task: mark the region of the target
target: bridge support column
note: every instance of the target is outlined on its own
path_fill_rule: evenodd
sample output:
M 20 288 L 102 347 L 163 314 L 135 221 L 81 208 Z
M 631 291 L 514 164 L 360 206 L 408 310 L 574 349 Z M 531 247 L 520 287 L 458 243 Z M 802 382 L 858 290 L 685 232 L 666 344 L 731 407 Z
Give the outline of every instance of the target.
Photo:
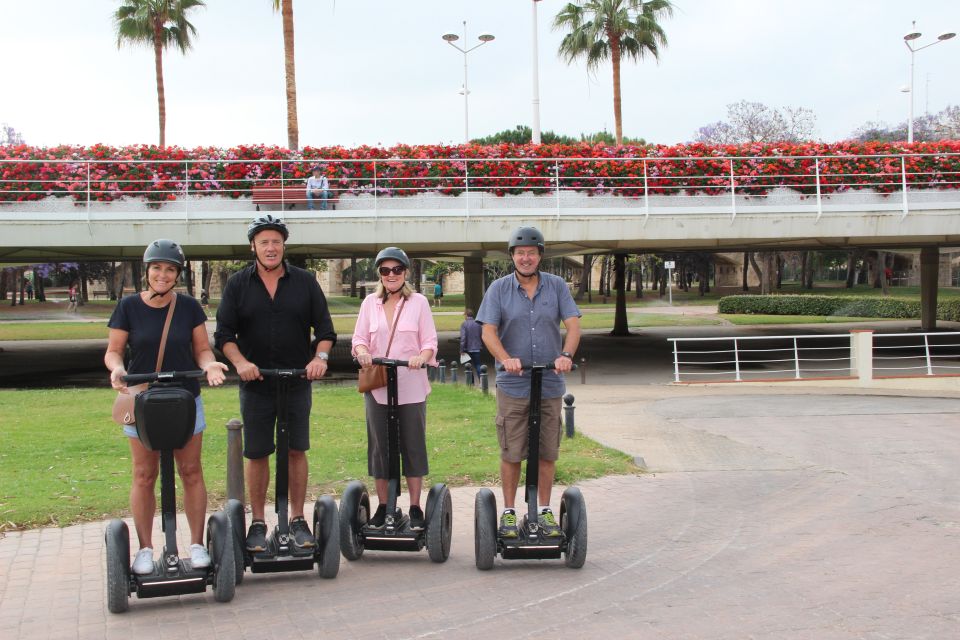
M 936 317 L 938 286 L 939 254 L 939 247 L 921 247 L 920 257 L 921 267 L 920 279 L 921 309 L 921 327 L 923 331 L 936 331 Z
M 476 313 L 479 308 L 482 299 L 484 282 L 483 275 L 483 262 L 482 258 L 476 257 L 464 257 L 464 291 L 465 307 L 471 309 Z

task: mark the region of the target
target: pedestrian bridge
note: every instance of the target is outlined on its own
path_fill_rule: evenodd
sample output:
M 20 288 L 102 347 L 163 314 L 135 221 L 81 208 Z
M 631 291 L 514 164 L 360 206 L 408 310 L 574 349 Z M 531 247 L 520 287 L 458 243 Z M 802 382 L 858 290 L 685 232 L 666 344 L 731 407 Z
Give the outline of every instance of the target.
M 616 251 L 637 252 L 924 247 L 960 245 L 960 153 L 861 156 L 626 158 L 549 158 L 337 160 L 326 162 L 335 210 L 307 211 L 301 178 L 317 160 L 187 160 L 183 161 L 99 160 L 0 160 L 0 262 L 138 258 L 147 242 L 162 236 L 179 240 L 193 258 L 235 258 L 249 256 L 245 227 L 260 209 L 282 216 L 291 227 L 290 253 L 325 258 L 371 255 L 384 246 L 398 245 L 417 257 L 501 257 L 509 229 L 522 224 L 537 226 L 545 233 L 551 255 Z M 277 201 L 266 203 L 255 191 L 270 185 Z

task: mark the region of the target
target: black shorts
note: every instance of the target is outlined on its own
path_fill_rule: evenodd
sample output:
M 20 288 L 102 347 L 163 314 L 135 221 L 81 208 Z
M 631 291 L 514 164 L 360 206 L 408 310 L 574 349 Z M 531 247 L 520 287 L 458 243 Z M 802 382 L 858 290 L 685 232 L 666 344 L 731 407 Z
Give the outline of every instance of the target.
M 265 458 L 276 450 L 275 443 L 276 423 L 278 416 L 276 404 L 276 394 L 272 392 L 265 394 L 250 391 L 241 386 L 240 391 L 240 407 L 243 424 L 244 446 L 243 456 L 250 459 Z M 306 452 L 309 448 L 309 420 L 312 403 L 312 387 L 308 384 L 290 389 L 287 396 L 288 416 L 289 449 Z
M 402 475 L 406 477 L 421 477 L 427 475 L 429 471 L 425 437 L 426 421 L 426 402 L 399 405 L 401 470 Z M 368 475 L 378 479 L 388 479 L 389 471 L 387 450 L 388 444 L 387 421 L 387 405 L 377 403 L 370 392 L 364 393 L 368 436 Z

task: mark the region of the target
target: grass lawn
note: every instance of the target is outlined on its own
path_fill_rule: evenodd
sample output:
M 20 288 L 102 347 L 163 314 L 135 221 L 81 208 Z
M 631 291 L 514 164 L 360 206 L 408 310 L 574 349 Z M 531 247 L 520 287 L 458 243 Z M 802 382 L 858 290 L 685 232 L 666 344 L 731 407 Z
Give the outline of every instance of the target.
M 110 421 L 110 408 L 115 393 L 108 389 L 66 389 L 58 390 L 0 390 L 0 526 L 0 530 L 51 525 L 64 526 L 76 522 L 102 519 L 127 514 L 130 477 L 129 446 L 119 427 Z M 497 484 L 499 461 L 494 422 L 495 398 L 464 387 L 437 385 L 428 401 L 428 443 L 431 471 L 425 486 L 441 481 L 453 486 Z M 311 423 L 310 497 L 327 492 L 340 493 L 350 479 L 362 479 L 372 485 L 366 474 L 366 437 L 362 397 L 351 387 L 316 386 Z M 239 416 L 237 388 L 203 389 L 208 428 L 204 435 L 203 462 L 211 510 L 226 497 L 226 421 Z M 628 456 L 601 446 L 584 436 L 563 440 L 557 482 L 563 484 L 606 475 L 639 472 Z

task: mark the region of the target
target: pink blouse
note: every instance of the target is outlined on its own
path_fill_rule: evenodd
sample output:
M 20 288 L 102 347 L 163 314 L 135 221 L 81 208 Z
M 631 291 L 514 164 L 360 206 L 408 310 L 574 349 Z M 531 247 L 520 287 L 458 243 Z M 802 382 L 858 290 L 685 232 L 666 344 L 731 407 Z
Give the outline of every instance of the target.
M 428 364 L 437 367 L 436 354 L 438 347 L 438 338 L 429 303 L 425 296 L 414 292 L 394 309 L 394 317 L 402 309 L 388 357 L 403 360 L 418 355 L 426 348 L 434 352 Z M 352 354 L 356 357 L 356 347 L 364 345 L 373 357 L 385 357 L 391 329 L 383 308 L 383 300 L 375 294 L 370 294 L 363 300 L 352 339 Z M 431 390 L 425 367 L 415 370 L 398 367 L 398 404 L 410 404 L 423 402 Z M 387 404 L 386 387 L 372 391 L 374 399 L 380 404 Z

